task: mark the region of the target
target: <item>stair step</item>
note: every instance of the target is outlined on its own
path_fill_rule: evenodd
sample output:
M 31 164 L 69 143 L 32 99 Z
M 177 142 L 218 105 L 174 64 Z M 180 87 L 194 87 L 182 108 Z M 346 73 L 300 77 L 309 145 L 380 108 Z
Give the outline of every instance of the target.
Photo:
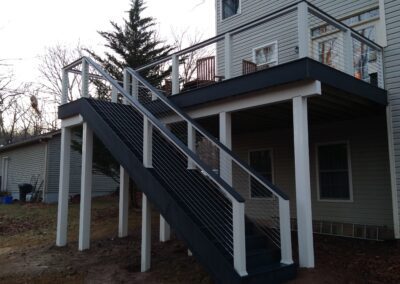
M 269 264 L 271 264 L 276 263 L 280 261 L 280 250 L 272 248 L 268 249 L 259 249 L 247 251 L 246 257 L 247 269 L 251 269 L 259 267 L 263 267 Z
M 294 264 L 288 264 L 275 263 L 263 266 L 252 269 L 247 269 L 248 274 L 249 274 L 246 278 L 244 282 L 249 283 L 282 283 L 290 280 L 295 278 L 297 273 L 297 266 Z

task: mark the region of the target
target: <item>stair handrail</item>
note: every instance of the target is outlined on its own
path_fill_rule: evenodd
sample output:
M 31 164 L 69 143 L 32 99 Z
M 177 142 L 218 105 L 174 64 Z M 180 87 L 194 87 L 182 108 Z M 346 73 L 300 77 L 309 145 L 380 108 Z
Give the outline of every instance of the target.
M 231 159 L 253 178 L 271 191 L 275 196 L 284 200 L 289 200 L 288 196 L 281 190 L 275 185 L 263 177 L 258 173 L 251 168 L 248 164 L 243 161 L 231 150 L 227 146 L 223 144 L 206 130 L 202 127 L 189 116 L 178 107 L 173 101 L 169 99 L 165 96 L 157 89 L 153 86 L 146 80 L 136 71 L 129 67 L 124 69 L 133 76 L 142 84 L 152 92 L 154 96 L 155 96 L 168 106 L 178 115 L 192 127 L 195 129 L 205 137 L 213 142 L 218 148 L 222 150 L 229 155 Z
M 62 69 L 64 73 L 70 71 L 84 61 L 85 61 L 90 65 L 98 72 L 131 104 L 157 128 L 162 133 L 189 158 L 216 183 L 224 195 L 231 201 L 236 201 L 243 204 L 246 200 L 220 177 L 216 174 L 187 147 L 183 142 L 176 138 L 170 130 L 161 123 L 159 122 L 157 118 L 136 100 L 131 96 L 127 94 L 125 89 L 101 67 L 89 57 L 84 56 L 79 59 L 71 63 Z

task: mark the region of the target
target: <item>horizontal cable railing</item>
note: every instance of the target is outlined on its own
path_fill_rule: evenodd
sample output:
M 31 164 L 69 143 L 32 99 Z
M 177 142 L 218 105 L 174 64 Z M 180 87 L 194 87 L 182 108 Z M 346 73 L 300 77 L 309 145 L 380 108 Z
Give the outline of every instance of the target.
M 130 90 L 132 93 L 144 107 L 166 125 L 176 137 L 186 144 L 191 151 L 204 163 L 208 165 L 211 169 L 243 196 L 248 196 L 250 191 L 251 198 L 246 204 L 246 215 L 264 235 L 268 237 L 272 243 L 281 248 L 283 256 L 284 262 L 291 263 L 290 224 L 289 202 L 287 196 L 273 184 L 250 168 L 246 163 L 242 161 L 227 147 L 201 127 L 160 92 L 154 87 L 150 85 L 147 81 L 131 68 L 127 68 L 125 74 L 125 82 L 134 87 Z M 196 170 L 197 168 L 189 158 L 187 165 L 188 169 Z M 174 123 L 168 123 L 170 117 L 177 117 Z M 289 240 L 282 241 L 282 235 L 289 236 Z
M 140 103 L 137 98 L 130 95 L 134 87 L 124 79 L 124 86 L 115 80 L 98 65 L 89 58 L 85 57 L 63 69 L 63 103 L 67 103 L 68 87 L 68 72 L 76 73 L 78 69 L 82 76 L 82 96 L 87 98 L 91 95 L 101 99 L 89 101 L 93 106 L 109 123 L 113 130 L 138 157 L 143 159 L 144 166 L 149 168 L 160 181 L 166 185 L 179 204 L 186 209 L 189 214 L 202 230 L 216 245 L 224 254 L 232 256 L 236 271 L 242 276 L 246 275 L 245 230 L 244 199 L 206 163 L 198 157 L 176 133 L 160 121 L 160 113 L 150 109 L 143 104 L 143 100 L 149 101 L 154 93 L 165 98 L 154 88 L 151 92 L 137 85 L 140 91 Z M 129 106 L 113 104 L 109 101 L 122 101 Z M 198 170 L 188 170 L 189 163 Z
M 171 76 L 161 85 L 167 90 L 166 94 L 176 94 L 223 81 L 232 78 L 292 61 L 301 58 L 308 57 L 376 86 L 384 88 L 382 56 L 384 49 L 368 37 L 364 31 L 357 31 L 314 6 L 306 1 L 301 1 L 268 14 L 243 25 L 220 34 L 214 37 L 135 69 L 140 73 L 161 64 L 170 66 L 173 71 Z M 255 38 L 261 37 L 271 44 L 266 52 L 272 54 L 263 56 L 252 49 L 260 47 Z M 187 69 L 189 65 L 193 72 L 192 76 L 187 77 Z M 248 45 L 247 52 L 243 50 L 243 45 Z M 195 58 L 194 62 L 189 62 L 188 58 Z M 215 57 L 211 60 L 201 60 L 210 57 Z

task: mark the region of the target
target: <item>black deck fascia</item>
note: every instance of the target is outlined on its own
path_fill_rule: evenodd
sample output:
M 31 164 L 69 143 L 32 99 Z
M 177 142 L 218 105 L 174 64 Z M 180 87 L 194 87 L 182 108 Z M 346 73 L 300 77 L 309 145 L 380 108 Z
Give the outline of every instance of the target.
M 301 81 L 315 80 L 344 92 L 373 102 L 382 105 L 387 105 L 387 91 L 378 87 L 372 85 L 340 71 L 309 58 L 304 58 L 298 60 L 283 64 L 274 67 L 249 74 L 237 77 L 215 84 L 205 87 L 185 92 L 169 97 L 175 104 L 182 108 L 190 108 L 196 106 L 230 98 L 255 92 L 270 88 Z

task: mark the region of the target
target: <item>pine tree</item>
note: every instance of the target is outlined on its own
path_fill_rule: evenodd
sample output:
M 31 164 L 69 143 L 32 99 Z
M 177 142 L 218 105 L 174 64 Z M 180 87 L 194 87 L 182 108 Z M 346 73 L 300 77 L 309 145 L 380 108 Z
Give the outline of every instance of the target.
M 106 41 L 106 46 L 112 52 L 105 52 L 105 58 L 102 58 L 92 51 L 87 50 L 90 55 L 96 60 L 101 63 L 106 70 L 118 80 L 122 80 L 122 72 L 125 67 L 130 67 L 134 69 L 165 56 L 169 54 L 174 49 L 169 45 L 165 44 L 159 39 L 155 30 L 154 31 L 155 22 L 152 17 L 143 17 L 142 14 L 146 8 L 143 0 L 132 0 L 131 7 L 128 19 L 124 19 L 124 24 L 121 26 L 112 21 L 110 22 L 114 30 L 110 32 L 99 31 L 99 33 Z M 154 85 L 159 86 L 162 80 L 169 75 L 170 71 L 162 66 L 158 66 L 141 73 L 146 79 Z

